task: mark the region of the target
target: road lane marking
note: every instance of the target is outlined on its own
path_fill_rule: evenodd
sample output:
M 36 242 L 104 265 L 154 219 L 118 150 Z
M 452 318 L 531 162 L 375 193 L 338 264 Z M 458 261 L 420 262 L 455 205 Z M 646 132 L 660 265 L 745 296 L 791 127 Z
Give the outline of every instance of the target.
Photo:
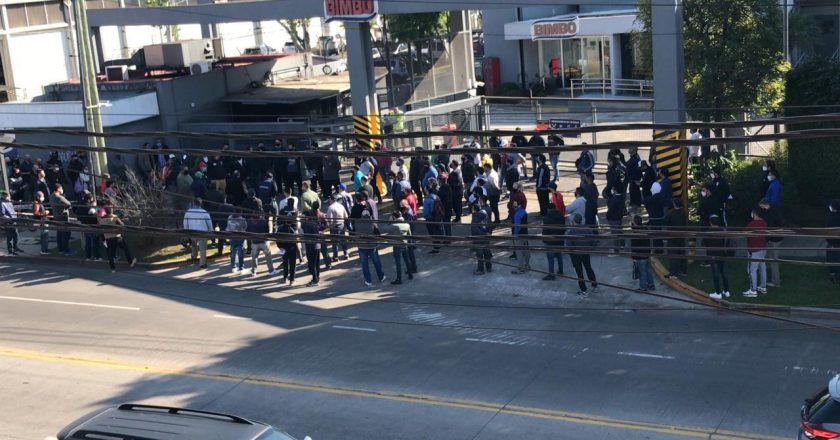
M 8 296 L 0 296 L 0 299 L 8 300 L 32 302 L 66 305 L 82 306 L 87 307 L 102 308 L 135 311 L 140 311 L 141 309 L 136 307 L 132 307 L 112 305 L 90 303 L 55 300 L 51 300 L 35 298 L 16 297 Z
M 252 318 L 230 315 L 214 314 L 213 317 L 216 318 L 225 319 L 246 320 L 252 320 Z
M 652 354 L 644 353 L 630 352 L 619 352 L 616 354 L 621 355 L 628 356 L 645 358 L 660 359 L 670 360 L 677 359 L 673 356 L 671 356 Z
M 372 332 L 376 332 L 376 329 L 360 327 L 346 326 L 337 325 L 333 325 L 332 327 L 338 329 L 352 330 L 359 331 Z
M 147 374 L 182 377 L 205 380 L 240 383 L 284 389 L 398 402 L 514 415 L 529 418 L 543 419 L 574 424 L 598 426 L 637 431 L 654 432 L 678 436 L 711 440 L 787 440 L 787 437 L 775 436 L 754 433 L 720 430 L 713 427 L 696 427 L 665 424 L 621 419 L 591 414 L 503 404 L 504 403 L 449 398 L 440 396 L 342 388 L 321 384 L 297 382 L 275 378 L 236 375 L 232 374 L 198 372 L 147 365 L 126 363 L 102 359 L 63 355 L 11 348 L 0 347 L 0 357 L 23 359 L 51 363 L 85 366 L 103 369 L 130 371 Z

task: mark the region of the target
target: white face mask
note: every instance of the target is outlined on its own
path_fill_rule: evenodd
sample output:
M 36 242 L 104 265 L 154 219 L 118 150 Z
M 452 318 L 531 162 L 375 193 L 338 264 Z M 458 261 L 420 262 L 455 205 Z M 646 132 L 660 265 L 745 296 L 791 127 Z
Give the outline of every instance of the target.
M 704 197 L 706 197 L 707 196 L 707 192 L 705 191 L 701 191 L 701 195 Z
M 766 172 L 768 169 L 768 168 L 765 164 L 763 167 L 762 165 L 762 170 Z
M 772 181 L 776 178 L 774 176 L 770 175 L 768 175 L 767 178 L 768 181 Z

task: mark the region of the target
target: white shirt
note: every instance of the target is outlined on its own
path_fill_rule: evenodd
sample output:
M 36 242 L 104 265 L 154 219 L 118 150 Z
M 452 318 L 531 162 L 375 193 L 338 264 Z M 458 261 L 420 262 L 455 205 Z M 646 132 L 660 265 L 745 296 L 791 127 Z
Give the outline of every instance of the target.
M 329 205 L 325 214 L 325 218 L 330 221 L 330 223 L 334 225 L 338 225 L 343 224 L 344 220 L 348 219 L 348 214 L 344 206 L 340 202 L 336 201 Z
M 283 210 L 287 206 L 290 199 L 294 200 L 294 204 L 295 210 L 299 210 L 300 208 L 299 201 L 298 203 L 298 198 L 294 196 L 290 196 L 288 197 L 283 199 L 279 202 L 278 207 L 278 212 Z
M 690 157 L 700 157 L 702 153 L 701 149 L 699 145 L 690 145 L 688 148 Z M 689 140 L 700 140 L 703 138 L 699 131 L 689 134 Z
M 183 228 L 187 230 L 206 231 L 212 231 L 213 229 L 211 218 L 207 211 L 199 207 L 194 207 L 186 211 L 183 221 Z

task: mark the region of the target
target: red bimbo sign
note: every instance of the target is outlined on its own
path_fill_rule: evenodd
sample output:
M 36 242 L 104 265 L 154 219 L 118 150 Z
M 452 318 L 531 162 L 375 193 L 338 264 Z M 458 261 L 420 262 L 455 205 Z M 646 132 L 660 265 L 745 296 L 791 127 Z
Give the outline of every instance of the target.
M 378 0 L 324 0 L 325 15 L 326 21 L 338 20 L 349 21 L 367 21 L 374 17 L 378 12 Z
M 538 21 L 532 24 L 531 33 L 532 40 L 549 39 L 560 39 L 573 37 L 578 34 L 579 22 L 576 18 L 572 20 L 564 20 Z

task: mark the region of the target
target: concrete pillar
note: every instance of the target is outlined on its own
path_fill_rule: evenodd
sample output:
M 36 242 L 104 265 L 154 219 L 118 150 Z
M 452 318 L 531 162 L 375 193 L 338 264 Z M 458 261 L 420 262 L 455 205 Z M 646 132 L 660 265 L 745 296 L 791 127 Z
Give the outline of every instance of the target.
M 118 26 L 117 28 L 120 50 L 121 58 L 129 58 L 131 55 L 130 51 L 128 47 L 126 31 L 124 26 Z M 125 8 L 125 0 L 119 0 L 119 8 Z
M 612 95 L 618 95 L 617 84 L 622 78 L 621 39 L 619 34 L 612 34 L 610 37 L 610 75 L 612 87 L 611 91 Z
M 474 59 L 472 47 L 472 35 L 471 26 L 469 18 L 469 11 L 451 11 L 449 20 L 450 42 L 449 40 L 454 89 L 456 91 L 461 91 L 471 89 L 475 87 L 475 78 Z
M 684 62 L 683 53 L 683 23 L 682 0 L 660 0 L 651 4 L 652 30 L 652 42 L 654 89 L 654 123 L 685 122 Z
M 102 40 L 101 31 L 100 27 L 91 27 L 91 43 L 94 48 L 94 65 L 97 66 L 97 73 L 102 74 L 105 72 L 104 57 L 104 52 L 102 44 Z
M 372 50 L 372 44 L 370 34 L 370 25 L 366 22 L 345 22 L 347 58 L 350 80 L 353 115 L 360 116 L 378 113 Z
M 261 23 L 260 21 L 253 21 L 252 24 L 254 36 L 255 46 L 259 46 L 263 44 L 263 35 Z
M 205 38 L 205 39 L 218 37 L 219 33 L 218 32 L 217 24 L 209 23 L 201 23 L 200 26 L 201 34 L 201 38 Z

